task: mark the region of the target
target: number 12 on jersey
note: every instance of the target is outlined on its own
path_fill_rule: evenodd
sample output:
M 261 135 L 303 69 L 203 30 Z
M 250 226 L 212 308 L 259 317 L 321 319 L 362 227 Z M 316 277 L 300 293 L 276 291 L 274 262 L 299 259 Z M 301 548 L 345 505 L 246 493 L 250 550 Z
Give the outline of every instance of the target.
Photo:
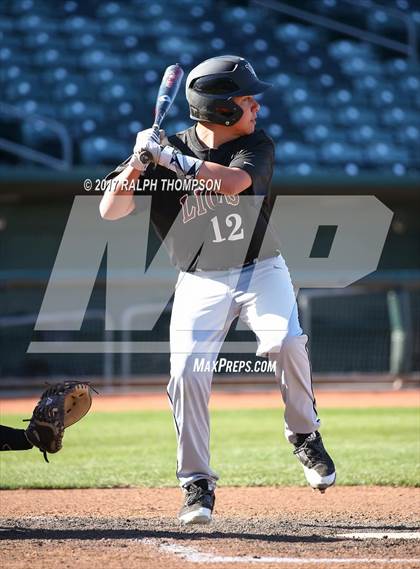
M 242 227 L 242 219 L 240 215 L 235 213 L 228 215 L 225 219 L 225 224 L 228 228 L 232 228 L 227 238 L 222 236 L 222 235 L 217 216 L 215 216 L 210 220 L 212 224 L 214 232 L 214 239 L 211 241 L 214 243 L 220 243 L 226 240 L 230 241 L 234 241 L 239 240 L 244 238 L 244 232 Z

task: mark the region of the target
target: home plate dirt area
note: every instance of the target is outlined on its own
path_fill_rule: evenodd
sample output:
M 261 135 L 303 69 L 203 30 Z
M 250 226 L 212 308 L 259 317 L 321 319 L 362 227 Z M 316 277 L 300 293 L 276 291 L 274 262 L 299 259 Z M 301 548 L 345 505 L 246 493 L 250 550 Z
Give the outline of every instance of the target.
M 18 490 L 1 492 L 0 547 L 0 566 L 7 568 L 48 567 L 107 568 L 172 568 L 201 566 L 208 568 L 249 567 L 272 568 L 310 567 L 323 568 L 391 568 L 412 569 L 420 567 L 419 489 L 383 487 L 337 487 L 329 489 L 323 496 L 306 488 L 218 488 L 214 520 L 210 526 L 182 527 L 176 519 L 181 497 L 177 488 L 147 489 L 141 488 L 74 490 Z

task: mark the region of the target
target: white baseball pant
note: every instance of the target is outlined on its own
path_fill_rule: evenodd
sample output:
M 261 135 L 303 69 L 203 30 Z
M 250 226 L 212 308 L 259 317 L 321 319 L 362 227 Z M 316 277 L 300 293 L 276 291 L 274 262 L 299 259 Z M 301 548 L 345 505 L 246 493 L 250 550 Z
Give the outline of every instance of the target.
M 299 325 L 296 300 L 289 272 L 282 255 L 259 262 L 243 269 L 237 268 L 220 271 L 198 271 L 194 273 L 181 272 L 177 281 L 170 325 L 171 377 L 168 386 L 168 395 L 173 412 L 177 436 L 177 476 L 182 487 L 198 479 L 207 479 L 213 488 L 219 476 L 210 468 L 209 438 L 210 432 L 208 405 L 211 391 L 212 371 L 194 371 L 194 359 L 203 357 L 212 362 L 216 360 L 227 333 L 234 319 L 239 316 L 256 334 L 258 344 L 257 355 L 266 356 L 276 361 L 276 373 L 285 407 L 285 434 L 289 442 L 295 442 L 295 433 L 309 433 L 319 429 L 320 423 L 317 414 L 311 380 L 311 372 L 306 346 L 307 339 Z

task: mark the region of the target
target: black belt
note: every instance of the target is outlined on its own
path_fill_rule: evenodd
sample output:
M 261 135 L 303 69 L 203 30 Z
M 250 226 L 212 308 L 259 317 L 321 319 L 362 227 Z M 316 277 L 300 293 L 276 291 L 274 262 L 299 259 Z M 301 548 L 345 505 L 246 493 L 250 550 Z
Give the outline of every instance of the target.
M 222 271 L 226 271 L 234 269 L 240 269 L 248 267 L 257 263 L 257 262 L 265 260 L 272 257 L 275 257 L 278 253 L 276 253 L 267 257 L 261 258 L 257 257 L 244 263 L 244 264 L 238 266 L 222 267 L 217 267 L 209 269 L 203 269 L 199 268 L 191 267 L 185 271 L 190 273 L 199 272 Z

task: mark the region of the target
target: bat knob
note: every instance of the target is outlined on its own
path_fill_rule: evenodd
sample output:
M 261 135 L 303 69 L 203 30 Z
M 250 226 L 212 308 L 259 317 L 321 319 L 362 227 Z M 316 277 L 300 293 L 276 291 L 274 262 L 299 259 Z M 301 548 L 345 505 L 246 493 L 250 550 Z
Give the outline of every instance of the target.
M 147 164 L 153 160 L 153 156 L 152 155 L 149 151 L 145 150 L 144 150 L 140 153 L 139 158 L 140 160 L 143 164 Z

